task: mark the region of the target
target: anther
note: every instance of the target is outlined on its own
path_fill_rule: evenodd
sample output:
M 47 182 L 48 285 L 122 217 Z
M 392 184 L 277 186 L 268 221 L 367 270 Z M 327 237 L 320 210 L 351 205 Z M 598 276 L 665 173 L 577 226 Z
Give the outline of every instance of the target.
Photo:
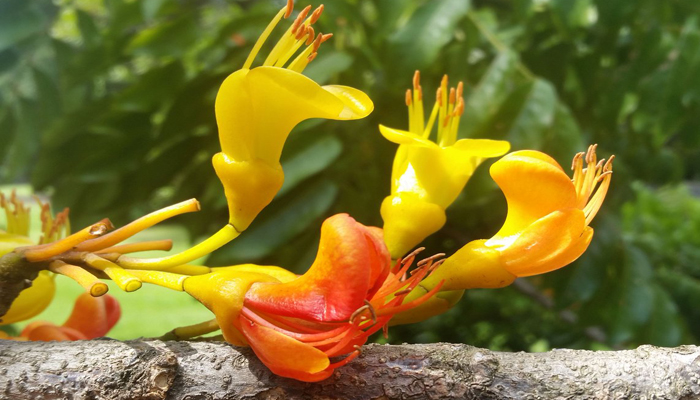
M 410 106 L 412 102 L 412 97 L 411 90 L 407 88 L 405 96 L 405 100 L 406 106 Z
M 307 62 L 311 62 L 312 61 L 316 58 L 317 54 L 317 52 L 314 52 L 310 54 L 307 58 Z
M 445 74 L 442 79 L 441 82 L 441 86 L 446 87 L 448 83 L 448 76 L 449 75 Z
M 450 88 L 449 97 L 449 104 L 455 104 L 456 99 L 456 95 L 455 90 L 454 88 Z
M 425 250 L 425 247 L 419 247 L 404 257 L 403 256 L 403 260 L 407 260 L 416 256 L 421 252 Z
M 321 44 L 325 35 L 320 34 L 316 36 L 316 38 L 313 43 L 312 53 L 317 51 Z
M 597 178 L 597 182 L 601 182 L 606 176 L 614 174 L 613 173 L 613 171 L 609 170 L 604 172 Z
M 315 36 L 315 32 L 313 28 L 314 27 L 308 26 L 307 29 L 307 33 L 308 35 L 307 40 L 305 43 L 305 45 L 309 45 L 314 42 Z
M 422 260 L 417 263 L 417 266 L 422 266 L 428 263 L 429 262 L 433 261 L 438 258 L 444 257 L 447 254 L 443 253 L 438 253 L 434 255 L 429 257 Z
M 437 89 L 436 96 L 436 100 L 438 104 L 439 107 L 442 107 L 442 87 L 440 87 Z
M 459 116 L 463 115 L 464 111 L 464 102 L 462 98 L 458 96 L 457 100 L 457 104 L 454 111 L 454 116 Z
M 458 84 L 457 88 L 456 95 L 458 98 L 461 98 L 463 93 L 463 83 L 461 80 Z
M 307 34 L 308 30 L 310 27 L 302 25 L 297 31 L 295 37 L 296 40 L 300 40 Z
M 322 43 L 330 39 L 333 35 L 333 33 L 329 33 L 327 34 L 321 35 L 322 39 L 321 38 L 321 43 Z
M 294 4 L 294 0 L 288 0 L 287 2 L 286 11 L 284 15 L 285 20 L 286 19 L 290 17 L 293 10 Z
M 571 169 L 574 170 L 575 170 L 577 163 L 584 155 L 586 153 L 582 152 L 578 152 L 573 158 Z
M 607 172 L 612 170 L 612 166 L 615 155 L 611 155 L 608 160 L 604 165 L 603 167 L 603 171 Z
M 309 6 L 308 6 L 302 10 L 293 23 L 291 33 L 295 34 L 297 30 L 302 23 L 306 17 L 311 8 L 310 4 Z
M 324 5 L 322 3 L 318 8 L 314 10 L 310 19 L 310 24 L 314 24 L 320 17 L 324 9 Z
M 414 90 L 418 90 L 418 89 L 420 85 L 420 71 L 418 70 L 416 70 L 413 77 L 413 86 Z
M 589 163 L 595 162 L 595 158 L 596 154 L 597 144 L 592 144 L 594 145 L 590 145 L 586 154 L 586 162 Z

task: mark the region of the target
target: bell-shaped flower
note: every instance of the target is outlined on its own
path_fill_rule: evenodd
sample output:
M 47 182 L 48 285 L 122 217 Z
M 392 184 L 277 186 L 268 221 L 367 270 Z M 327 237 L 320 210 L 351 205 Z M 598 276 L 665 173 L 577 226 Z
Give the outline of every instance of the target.
M 363 118 L 373 110 L 373 104 L 366 94 L 354 88 L 335 85 L 321 86 L 301 73 L 308 63 L 314 59 L 321 44 L 333 35 L 315 32 L 312 26 L 322 13 L 323 5 L 310 13 L 310 6 L 301 11 L 290 27 L 282 36 L 261 65 L 253 69 L 252 65 L 261 47 L 280 20 L 292 14 L 293 1 L 289 0 L 287 6 L 281 9 L 257 41 L 242 68 L 227 77 L 218 91 L 215 109 L 222 151 L 214 156 L 213 165 L 224 187 L 230 214 L 230 222 L 238 232 L 245 230 L 256 216 L 274 197 L 282 185 L 284 176 L 279 160 L 285 142 L 291 130 L 300 122 L 310 118 L 349 120 Z
M 105 295 L 101 297 L 94 297 L 87 293 L 82 293 L 78 298 L 71 314 L 64 324 L 59 326 L 47 321 L 36 321 L 27 325 L 16 340 L 45 341 L 87 340 L 105 336 L 118 321 L 121 315 L 121 309 L 116 299 L 109 295 Z
M 613 155 L 607 162 L 603 160 L 597 161 L 595 144 L 585 153 L 578 153 L 574 158 L 572 168 L 575 174 L 571 180 L 559 164 L 545 153 L 527 150 L 512 153 L 493 164 L 490 171 L 493 178 L 502 190 L 507 200 L 508 214 L 502 227 L 490 240 L 479 240 L 471 242 L 446 259 L 441 268 L 420 285 L 428 289 L 444 280 L 443 290 L 457 290 L 473 288 L 495 288 L 509 285 L 517 277 L 523 277 L 545 273 L 566 266 L 580 257 L 590 244 L 594 231 L 589 225 L 601 207 L 611 181 Z
M 208 307 L 216 316 L 215 328 L 220 327 L 225 340 L 236 345 L 249 345 L 264 364 L 275 374 L 304 381 L 318 381 L 328 378 L 335 369 L 347 363 L 359 354 L 359 346 L 365 343 L 369 335 L 383 328 L 394 314 L 419 306 L 439 290 L 439 285 L 432 291 L 409 302 L 404 302 L 404 298 L 435 266 L 430 259 L 410 276 L 406 273 L 414 257 L 398 263 L 393 268 L 380 229 L 364 226 L 345 214 L 339 214 L 326 220 L 322 226 L 320 243 L 316 260 L 304 275 L 298 276 L 277 267 L 247 265 L 215 269 L 211 274 L 189 277 L 184 280 L 184 290 Z
M 384 233 L 388 247 L 393 258 L 398 258 L 420 243 L 424 239 L 441 228 L 446 221 L 445 210 L 459 195 L 479 164 L 487 158 L 495 157 L 505 154 L 510 148 L 509 142 L 483 139 L 457 139 L 458 128 L 464 109 L 462 94 L 463 83 L 449 90 L 446 75 L 437 91 L 436 101 L 428 121 L 424 125 L 423 96 L 417 70 L 413 82 L 414 92 L 409 89 L 406 94 L 406 101 L 409 111 L 409 131 L 404 131 L 390 128 L 380 125 L 380 131 L 385 138 L 399 145 L 392 168 L 391 195 L 385 198 L 381 206 L 381 212 L 384 222 Z M 436 120 L 438 126 L 436 143 L 429 139 Z

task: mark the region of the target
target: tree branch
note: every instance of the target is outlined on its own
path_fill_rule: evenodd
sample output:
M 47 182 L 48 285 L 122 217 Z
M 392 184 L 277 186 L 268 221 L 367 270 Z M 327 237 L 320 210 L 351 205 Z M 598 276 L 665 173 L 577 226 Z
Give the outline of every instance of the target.
M 324 382 L 312 384 L 298 382 L 273 375 L 259 362 L 250 349 L 234 347 L 224 343 L 204 342 L 118 341 L 103 339 L 92 341 L 47 343 L 0 341 L 0 397 L 15 399 L 95 398 L 108 399 L 232 399 L 292 399 L 320 397 L 349 399 L 462 398 L 641 398 L 697 398 L 700 394 L 700 347 L 684 346 L 672 349 L 642 346 L 635 350 L 600 352 L 576 350 L 555 350 L 545 353 L 511 353 L 495 352 L 459 344 L 404 345 L 400 346 L 370 345 L 363 347 L 363 354 Z

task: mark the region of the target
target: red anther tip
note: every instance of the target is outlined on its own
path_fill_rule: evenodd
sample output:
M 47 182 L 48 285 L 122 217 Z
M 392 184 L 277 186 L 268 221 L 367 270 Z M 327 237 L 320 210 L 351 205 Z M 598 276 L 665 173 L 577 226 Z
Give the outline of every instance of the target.
M 305 36 L 308 31 L 309 27 L 308 26 L 304 26 L 302 25 L 297 31 L 295 37 L 296 40 L 300 40 Z
M 285 20 L 286 19 L 290 17 L 293 10 L 294 4 L 294 0 L 288 0 L 287 2 L 286 11 L 284 15 Z
M 420 71 L 418 70 L 416 70 L 413 77 L 413 85 L 414 89 L 418 90 L 418 88 L 420 85 Z
M 405 101 L 407 106 L 410 106 L 412 101 L 411 89 L 407 89 L 406 92 L 405 97 Z
M 449 102 L 450 104 L 454 104 L 456 100 L 456 95 L 455 90 L 454 88 L 450 88 L 449 97 Z
M 436 100 L 439 106 L 442 106 L 442 87 L 440 87 L 437 89 L 436 96 Z
M 459 98 L 461 98 L 463 93 L 463 83 L 464 82 L 460 81 L 457 86 L 457 91 L 456 96 Z
M 311 62 L 312 61 L 316 58 L 317 54 L 317 52 L 314 52 L 310 54 L 307 59 L 307 62 Z
M 333 35 L 333 33 L 327 33 L 329 34 L 320 35 L 322 36 L 321 43 L 322 43 L 330 39 Z

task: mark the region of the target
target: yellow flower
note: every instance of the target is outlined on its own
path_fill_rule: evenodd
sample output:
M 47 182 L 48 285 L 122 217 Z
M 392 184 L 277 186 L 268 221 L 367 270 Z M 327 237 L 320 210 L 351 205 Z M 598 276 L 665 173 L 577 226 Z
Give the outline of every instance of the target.
M 226 78 L 217 95 L 215 109 L 222 151 L 214 156 L 213 165 L 224 187 L 230 214 L 230 223 L 240 232 L 246 229 L 259 212 L 270 202 L 282 186 L 284 175 L 279 161 L 283 146 L 292 128 L 302 121 L 311 118 L 346 120 L 363 118 L 373 110 L 373 104 L 366 94 L 354 88 L 334 85 L 322 86 L 301 74 L 308 63 L 313 60 L 321 43 L 330 38 L 331 34 L 316 34 L 312 26 L 323 10 L 322 5 L 309 15 L 310 6 L 302 11 L 271 51 L 260 67 L 250 68 L 259 50 L 279 21 L 291 15 L 293 4 L 291 0 L 280 10 L 255 44 L 243 67 Z M 292 61 L 292 58 L 302 46 L 306 47 Z
M 10 324 L 29 319 L 41 313 L 51 302 L 55 293 L 54 275 L 47 271 L 42 271 L 32 282 L 32 286 L 22 291 L 12 303 L 8 311 L 0 317 L 0 325 Z M 29 210 L 14 192 L 7 198 L 0 192 L 0 208 L 5 210 L 7 225 L 7 231 L 0 230 L 0 258 L 18 247 L 34 245 L 33 241 L 28 237 L 29 231 Z M 58 214 L 56 219 L 51 218 L 48 212 L 48 206 L 44 206 L 42 216 L 44 236 L 42 241 L 59 236 L 61 229 L 67 222 L 67 211 Z
M 545 273 L 565 266 L 576 260 L 587 248 L 593 236 L 593 230 L 589 225 L 602 205 L 611 181 L 613 155 L 607 162 L 597 161 L 595 145 L 589 147 L 588 152 L 575 155 L 573 163 L 574 176 L 571 180 L 556 161 L 544 153 L 528 150 L 511 153 L 495 163 L 491 168 L 491 175 L 504 193 L 508 206 L 508 214 L 503 226 L 491 239 L 472 241 L 447 259 L 441 267 L 420 285 L 428 290 L 444 279 L 443 291 L 476 288 L 495 288 L 509 285 L 515 278 Z M 588 168 L 583 168 L 584 160 Z
M 385 138 L 400 145 L 397 151 L 392 170 L 391 195 L 385 198 L 381 206 L 381 212 L 384 222 L 384 233 L 392 258 L 398 258 L 420 243 L 424 239 L 441 228 L 446 221 L 445 210 L 458 196 L 475 170 L 484 159 L 504 155 L 510 147 L 509 142 L 480 139 L 457 139 L 458 126 L 464 109 L 461 81 L 456 88 L 451 88 L 448 95 L 446 75 L 437 91 L 437 99 L 427 124 L 424 124 L 422 93 L 417 70 L 413 82 L 414 91 L 408 90 L 406 94 L 406 103 L 409 109 L 409 131 L 397 130 L 380 125 L 380 131 Z M 438 124 L 437 143 L 428 139 L 437 118 Z

